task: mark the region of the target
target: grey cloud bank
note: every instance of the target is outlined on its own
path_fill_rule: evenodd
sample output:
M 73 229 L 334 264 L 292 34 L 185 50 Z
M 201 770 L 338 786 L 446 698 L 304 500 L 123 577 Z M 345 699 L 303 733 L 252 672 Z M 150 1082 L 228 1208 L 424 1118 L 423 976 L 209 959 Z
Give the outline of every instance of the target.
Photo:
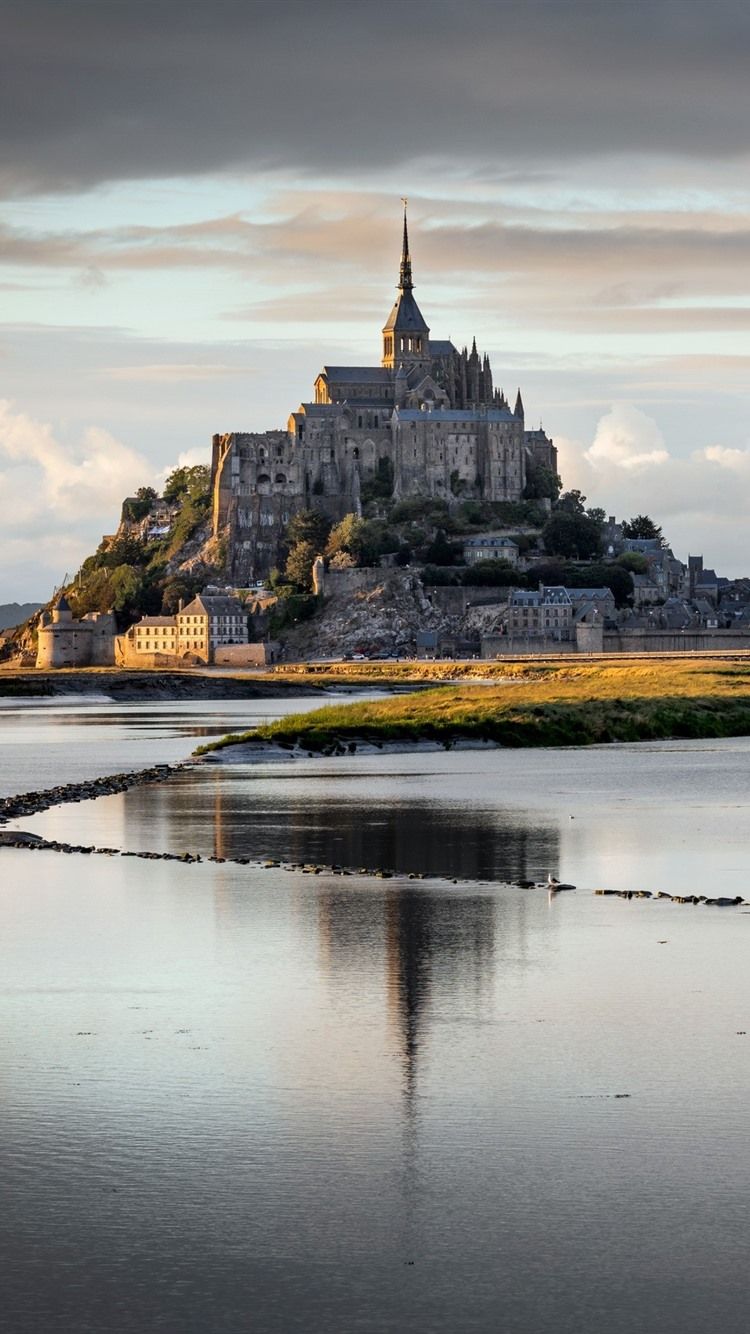
M 617 512 L 653 508 L 678 546 L 688 540 L 729 571 L 750 570 L 743 516 L 750 501 L 748 403 L 750 276 L 750 11 L 744 4 L 687 0 L 615 5 L 602 1 L 386 0 L 377 7 L 356 0 L 284 1 L 278 4 L 0 0 L 0 197 L 0 368 L 3 399 L 0 475 L 7 514 L 2 543 L 7 597 L 40 596 L 114 524 L 123 490 L 155 477 L 185 452 L 206 451 L 213 431 L 281 426 L 324 361 L 371 360 L 395 282 L 399 193 L 411 194 L 416 281 L 433 332 L 486 347 L 507 392 L 521 381 L 529 414 L 562 438 L 566 481 Z M 628 403 L 647 415 L 627 418 L 636 457 L 656 430 L 665 441 L 666 462 L 625 468 L 601 447 L 623 424 Z M 89 512 L 76 518 L 66 498 L 83 469 Z M 34 455 L 27 465 L 16 454 L 19 438 Z M 115 462 L 109 476 L 100 461 L 109 449 Z
M 337 174 L 431 158 L 470 172 L 488 164 L 637 152 L 720 157 L 746 153 L 750 123 L 750 82 L 747 78 L 750 11 L 734 0 L 708 4 L 669 0 L 615 6 L 590 0 L 532 0 L 524 4 L 477 0 L 458 6 L 445 0 L 389 0 L 377 7 L 331 0 L 270 6 L 226 2 L 175 5 L 166 3 L 92 4 L 82 0 L 12 0 L 4 5 L 0 69 L 0 184 L 8 192 L 78 189 L 108 180 L 272 167 Z

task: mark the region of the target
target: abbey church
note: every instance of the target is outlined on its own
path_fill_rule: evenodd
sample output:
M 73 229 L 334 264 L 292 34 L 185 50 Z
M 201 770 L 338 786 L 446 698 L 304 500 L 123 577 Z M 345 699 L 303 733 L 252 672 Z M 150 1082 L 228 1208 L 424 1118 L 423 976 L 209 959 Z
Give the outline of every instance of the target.
M 522 497 L 530 468 L 557 471 L 557 450 L 542 430 L 526 431 L 520 390 L 512 409 L 502 390 L 495 388 L 489 359 L 472 347 L 459 352 L 450 341 L 434 339 L 415 298 L 405 209 L 401 261 L 396 300 L 383 328 L 379 366 L 324 366 L 314 382 L 314 401 L 302 403 L 290 416 L 286 430 L 218 435 L 212 439 L 213 534 L 227 537 L 228 563 L 235 583 L 242 584 L 266 574 L 276 562 L 284 530 L 294 511 L 315 507 L 336 520 L 351 512 L 360 513 L 363 486 L 377 477 L 396 500 L 417 495 L 437 497 L 453 506 L 467 500 L 516 501 Z

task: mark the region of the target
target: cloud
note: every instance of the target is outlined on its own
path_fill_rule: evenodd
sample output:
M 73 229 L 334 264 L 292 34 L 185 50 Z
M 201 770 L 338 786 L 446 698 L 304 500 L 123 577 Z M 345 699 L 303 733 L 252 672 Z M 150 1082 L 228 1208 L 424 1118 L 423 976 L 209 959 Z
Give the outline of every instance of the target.
M 703 551 L 709 564 L 716 565 L 723 574 L 750 574 L 750 543 L 746 541 L 744 519 L 750 507 L 750 450 L 713 443 L 694 450 L 683 458 L 668 449 L 656 420 L 631 405 L 616 404 L 599 421 L 591 444 L 563 437 L 557 438 L 560 469 L 567 488 L 576 487 L 585 493 L 589 504 L 600 505 L 623 519 L 645 511 L 664 527 L 665 537 L 683 560 L 688 552 Z
M 239 365 L 235 366 L 219 363 L 174 363 L 112 367 L 106 367 L 100 372 L 102 376 L 115 381 L 138 382 L 157 384 L 171 384 L 222 379 L 229 377 L 242 377 L 258 373 L 252 368 Z
M 610 413 L 600 419 L 592 445 L 585 451 L 584 458 L 594 469 L 612 467 L 630 472 L 638 471 L 659 466 L 667 462 L 669 455 L 665 448 L 662 434 L 655 422 L 643 412 L 631 405 L 619 404 L 614 407 Z
M 100 427 L 88 427 L 81 439 L 67 447 L 56 437 L 51 426 L 14 409 L 9 401 L 0 399 L 0 481 L 2 485 L 4 538 L 3 557 L 6 570 L 35 557 L 40 577 L 58 582 L 64 572 L 63 566 L 73 567 L 97 545 L 103 530 L 112 531 L 118 519 L 121 500 L 137 486 L 151 482 L 151 470 L 143 458 Z
M 233 0 L 200 0 L 182 7 L 176 23 L 174 5 L 133 0 L 127 5 L 93 5 L 87 0 L 27 0 L 5 12 L 0 67 L 1 180 L 7 192 L 78 189 L 104 181 L 238 170 L 289 168 L 298 173 L 344 174 L 366 163 L 371 171 L 420 161 L 456 173 L 496 173 L 498 166 L 528 175 L 539 165 L 611 152 L 723 157 L 746 153 L 749 95 L 745 56 L 750 38 L 750 16 L 742 0 L 654 0 L 648 7 L 552 0 L 501 6 L 494 0 L 413 0 L 399 7 L 397 24 L 372 6 L 341 0 L 287 0 L 277 6 L 242 5 Z
M 416 195 L 412 204 L 412 253 L 420 303 L 437 336 L 445 332 L 467 341 L 475 331 L 487 346 L 487 327 L 527 331 L 550 342 L 557 331 L 619 342 L 642 333 L 669 343 L 745 331 L 750 327 L 750 215 L 732 213 L 728 200 L 688 223 L 680 210 L 639 211 L 628 220 L 609 210 L 562 216 L 555 207 L 533 209 L 531 221 L 519 219 L 517 210 L 475 199 L 464 203 Z M 387 312 L 398 261 L 398 221 L 391 196 L 323 189 L 307 193 L 275 192 L 264 205 L 274 216 L 230 214 L 179 223 L 43 230 L 37 227 L 0 225 L 0 258 L 10 278 L 39 281 L 53 273 L 65 274 L 79 288 L 81 274 L 98 275 L 87 291 L 109 283 L 119 301 L 127 275 L 138 274 L 143 293 L 161 276 L 185 300 L 205 301 L 204 288 L 216 293 L 215 319 L 264 325 L 351 324 L 378 330 Z M 152 314 L 147 295 L 137 317 L 147 323 Z M 455 328 L 456 314 L 466 323 L 460 332 Z

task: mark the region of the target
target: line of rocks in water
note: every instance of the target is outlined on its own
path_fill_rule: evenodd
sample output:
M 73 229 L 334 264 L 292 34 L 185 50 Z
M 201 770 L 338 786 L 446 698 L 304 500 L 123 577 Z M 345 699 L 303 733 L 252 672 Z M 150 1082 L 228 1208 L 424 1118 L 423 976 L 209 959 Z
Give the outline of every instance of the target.
M 256 869 L 275 869 L 312 875 L 362 876 L 380 879 L 391 879 L 397 876 L 410 880 L 440 880 L 458 885 L 458 879 L 425 872 L 400 873 L 386 868 L 360 867 L 356 869 L 338 864 L 300 863 L 267 858 L 209 856 L 188 852 L 180 853 L 124 850 L 93 845 L 76 845 L 57 840 L 49 840 L 26 831 L 0 831 L 0 846 L 31 851 L 50 851 L 73 854 L 131 857 L 155 861 L 172 861 L 188 864 L 206 863 L 251 866 Z
M 57 805 L 84 801 L 107 795 L 124 792 L 133 787 L 165 780 L 184 766 L 180 764 L 160 764 L 141 770 L 104 776 L 100 778 L 58 786 L 49 789 L 39 790 L 0 799 L 0 824 L 19 818 L 39 813 Z
M 667 901 L 680 905 L 733 907 L 750 906 L 750 902 L 745 900 L 742 896 L 726 897 L 708 897 L 704 895 L 674 895 L 661 891 L 657 892 L 643 891 L 595 889 L 594 896 L 605 896 L 616 897 L 627 900 L 644 899 Z
M 400 872 L 380 867 L 348 867 L 334 863 L 328 864 L 285 861 L 271 858 L 259 859 L 244 856 L 240 857 L 206 856 L 186 851 L 181 853 L 124 850 L 93 845 L 76 845 L 57 840 L 48 840 L 26 831 L 0 831 L 0 846 L 33 851 L 49 851 L 71 854 L 116 856 L 154 861 L 168 861 L 189 864 L 209 863 L 248 866 L 258 869 L 277 869 L 309 875 L 359 876 L 385 880 L 396 877 L 413 881 L 440 881 L 446 883 L 459 884 L 458 878 L 426 872 Z M 673 895 L 665 892 L 595 889 L 593 895 L 615 897 L 630 901 L 635 899 L 671 902 L 680 905 L 732 907 L 750 906 L 750 902 L 740 896 L 728 897 L 711 897 L 700 895 Z M 555 895 L 555 888 L 529 881 L 511 882 L 514 888 L 549 888 L 551 894 Z M 564 885 L 564 889 L 575 889 L 572 885 Z

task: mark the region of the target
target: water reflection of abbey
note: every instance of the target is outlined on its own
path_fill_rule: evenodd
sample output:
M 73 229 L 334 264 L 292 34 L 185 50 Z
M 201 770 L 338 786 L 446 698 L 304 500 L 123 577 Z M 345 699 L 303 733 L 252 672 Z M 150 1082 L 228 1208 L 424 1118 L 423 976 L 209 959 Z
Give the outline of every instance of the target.
M 321 784 L 319 795 L 281 775 L 256 782 L 227 771 L 184 775 L 148 793 L 149 819 L 163 826 L 169 846 L 189 847 L 222 858 L 271 856 L 286 861 L 389 868 L 402 875 L 425 873 L 444 878 L 443 884 L 315 879 L 316 892 L 305 897 L 303 910 L 314 921 L 322 970 L 333 978 L 367 979 L 376 989 L 384 985 L 392 1038 L 402 1066 L 402 1088 L 409 1105 L 415 1093 L 420 1049 L 431 1017 L 445 1005 L 469 1014 L 486 1008 L 487 993 L 504 956 L 516 962 L 533 954 L 529 941 L 540 898 L 521 890 L 499 896 L 478 882 L 538 878 L 559 867 L 559 832 L 556 825 L 540 825 L 539 817 L 479 804 L 454 808 L 446 802 L 419 800 L 363 804 L 351 775 L 347 797 L 332 784 Z M 246 910 L 236 893 L 235 880 L 218 878 L 216 910 L 224 925 Z M 461 890 L 450 892 L 444 882 L 456 878 Z M 131 799 L 138 801 L 143 790 L 135 789 Z
M 347 777 L 346 788 L 336 779 L 317 788 L 281 777 L 255 784 L 224 770 L 213 775 L 213 853 L 222 856 L 272 856 L 301 863 L 316 862 L 353 867 L 383 867 L 402 873 L 437 875 L 469 881 L 486 880 L 511 881 L 521 878 L 542 878 L 559 866 L 559 831 L 556 825 L 540 823 L 538 815 L 527 819 L 522 812 L 479 803 L 456 806 L 430 799 L 374 802 L 361 785 L 369 783 L 368 775 Z M 191 802 L 185 802 L 185 788 L 172 788 L 174 807 L 171 818 L 189 833 Z M 195 796 L 204 799 L 206 788 L 204 775 Z
M 445 1005 L 468 1014 L 484 1012 L 496 968 L 506 956 L 516 962 L 532 955 L 529 940 L 539 898 L 519 890 L 511 896 L 498 896 L 471 881 L 511 880 L 557 869 L 560 860 L 558 827 L 527 824 L 519 813 L 478 806 L 453 812 L 449 806 L 423 801 L 363 809 L 355 791 L 346 801 L 326 795 L 284 795 L 284 779 L 254 784 L 223 772 L 212 775 L 213 786 L 204 821 L 176 784 L 161 789 L 163 799 L 173 802 L 171 819 L 192 829 L 192 844 L 202 824 L 217 857 L 271 856 L 300 863 L 335 863 L 349 867 L 384 865 L 402 874 L 423 872 L 464 882 L 461 892 L 447 892 L 445 884 L 368 882 L 365 891 L 354 881 L 321 879 L 304 904 L 315 920 L 322 970 L 332 977 L 362 979 L 384 984 L 390 1029 L 402 1068 L 402 1088 L 410 1110 L 416 1090 L 420 1051 L 431 1017 Z M 204 802 L 209 790 L 204 772 L 194 797 Z M 222 915 L 232 912 L 231 896 L 217 905 Z

